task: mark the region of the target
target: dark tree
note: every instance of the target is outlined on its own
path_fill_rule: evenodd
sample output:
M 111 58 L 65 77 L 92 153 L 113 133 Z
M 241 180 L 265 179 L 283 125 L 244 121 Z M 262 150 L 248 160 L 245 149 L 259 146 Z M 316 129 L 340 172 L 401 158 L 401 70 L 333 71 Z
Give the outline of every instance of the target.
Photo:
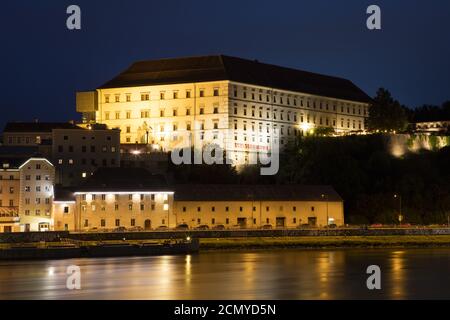
M 404 131 L 408 125 L 405 107 L 401 106 L 399 102 L 394 99 L 389 91 L 381 87 L 378 91 L 373 103 L 369 110 L 370 110 L 368 122 L 369 130 L 373 131 L 377 130 L 388 131 Z

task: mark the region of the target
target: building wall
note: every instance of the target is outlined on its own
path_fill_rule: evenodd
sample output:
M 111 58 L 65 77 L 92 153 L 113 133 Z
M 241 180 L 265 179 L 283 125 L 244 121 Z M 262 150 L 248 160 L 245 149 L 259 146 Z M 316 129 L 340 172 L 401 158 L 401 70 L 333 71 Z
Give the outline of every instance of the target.
M 3 132 L 3 144 L 6 146 L 39 146 L 45 140 L 49 140 L 52 136 L 52 132 Z
M 61 231 L 76 230 L 75 225 L 76 201 L 54 201 L 52 209 L 54 221 L 54 231 Z
M 55 203 L 53 207 L 55 223 L 55 230 L 79 230 L 83 231 L 96 230 L 111 230 L 120 226 L 126 228 L 139 227 L 146 229 L 145 221 L 150 220 L 152 225 L 146 225 L 151 229 L 156 229 L 161 226 L 166 226 L 173 228 L 181 224 L 186 224 L 191 228 L 206 225 L 211 228 L 221 224 L 226 228 L 258 228 L 270 225 L 274 228 L 279 227 L 295 228 L 306 224 L 319 227 L 326 225 L 328 211 L 329 224 L 335 224 L 339 226 L 344 225 L 343 202 L 309 201 L 236 201 L 219 202 L 211 201 L 173 201 L 173 195 L 167 194 L 167 201 L 164 200 L 164 194 L 157 194 L 153 202 L 150 195 L 145 195 L 142 202 L 139 193 L 133 194 L 131 201 L 128 194 L 121 194 L 117 200 L 115 193 L 105 194 L 103 201 L 101 194 L 97 194 L 94 201 L 91 194 L 76 195 L 76 203 L 68 201 Z M 133 210 L 129 210 L 128 204 L 133 204 Z M 144 204 L 144 210 L 140 211 L 140 204 Z M 164 204 L 168 204 L 168 208 L 164 209 Z M 115 207 L 116 203 L 119 207 L 116 211 Z M 134 218 L 134 226 L 130 220 Z M 155 204 L 154 210 L 150 207 Z M 117 219 L 121 221 L 116 225 Z
M 20 227 L 17 221 L 19 218 L 19 207 L 20 179 L 20 174 L 18 169 L 9 169 L 5 167 L 0 169 L 0 232 L 15 231 L 19 231 Z
M 99 107 L 96 113 L 96 122 L 106 124 L 109 128 L 121 128 L 121 143 L 148 143 L 157 145 L 163 150 L 169 150 L 178 145 L 183 137 L 192 135 L 195 140 L 195 133 L 203 134 L 203 140 L 210 140 L 214 135 L 213 131 L 228 128 L 228 82 L 224 81 L 199 83 L 124 88 L 104 89 L 99 90 Z M 215 122 L 218 129 L 214 129 Z
M 311 133 L 312 129 L 319 127 L 329 127 L 340 133 L 365 130 L 365 121 L 368 116 L 368 104 L 263 87 L 227 81 L 187 84 L 177 84 L 141 87 L 98 89 L 99 107 L 96 116 L 96 122 L 106 124 L 109 128 L 121 128 L 121 143 L 146 143 L 153 144 L 162 150 L 169 151 L 180 147 L 192 145 L 198 149 L 207 144 L 220 141 L 219 145 L 228 151 L 231 159 L 239 164 L 246 163 L 259 152 L 266 153 L 274 145 L 279 144 L 281 150 L 294 136 Z
M 54 191 L 53 189 L 55 172 L 52 164 L 47 160 L 43 158 L 31 158 L 17 168 L 7 169 L 3 168 L 0 172 L 0 232 L 39 231 L 51 230 L 53 226 L 52 213 L 52 207 Z
M 161 226 L 170 227 L 175 227 L 175 222 L 173 210 L 173 193 L 167 192 L 147 192 L 117 193 L 112 192 L 108 193 L 76 193 L 76 203 L 66 202 L 59 202 L 54 206 L 55 230 L 65 230 L 66 223 L 70 231 L 76 230 L 87 231 L 95 229 L 103 230 L 112 230 L 119 227 L 125 227 L 127 228 L 138 227 L 155 229 Z M 64 207 L 68 207 L 68 212 L 64 212 Z
M 226 228 L 238 228 L 242 227 L 253 228 L 259 228 L 268 225 L 272 227 L 297 227 L 307 224 L 318 226 L 325 226 L 327 218 L 327 204 L 328 210 L 329 224 L 335 224 L 339 226 L 344 225 L 343 206 L 342 202 L 308 201 L 228 201 L 224 202 L 204 201 L 175 201 L 175 205 L 174 209 L 178 224 L 187 224 L 191 229 L 205 224 L 211 228 L 218 225 L 222 225 Z M 308 218 L 315 218 L 315 224 Z
M 52 157 L 56 167 L 57 175 L 57 183 L 61 184 L 64 186 L 77 185 L 92 174 L 98 167 L 116 167 L 120 166 L 120 132 L 117 130 L 107 130 L 95 129 L 91 130 L 83 129 L 54 129 L 52 136 L 53 143 L 52 148 Z
M 48 160 L 39 158 L 31 158 L 20 167 L 20 196 L 19 205 L 20 225 L 21 231 L 39 231 L 52 230 L 53 226 L 52 211 L 52 206 L 54 194 L 55 172 L 55 168 Z

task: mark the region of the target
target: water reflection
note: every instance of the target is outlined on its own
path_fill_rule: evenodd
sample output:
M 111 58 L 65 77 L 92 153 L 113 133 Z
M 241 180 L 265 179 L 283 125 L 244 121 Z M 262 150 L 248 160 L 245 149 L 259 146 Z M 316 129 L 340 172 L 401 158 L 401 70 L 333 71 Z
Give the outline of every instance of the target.
M 421 299 L 434 298 L 441 299 L 450 298 L 450 278 L 447 273 L 450 263 L 450 249 L 420 250 L 402 250 L 369 249 L 365 250 L 300 250 L 233 252 L 209 252 L 195 255 L 96 259 L 78 259 L 31 262 L 0 262 L 0 299 L 373 299 L 404 299 L 410 298 Z M 82 290 L 69 291 L 66 287 L 66 268 L 71 265 L 79 265 L 82 273 Z M 369 291 L 366 286 L 367 275 L 366 268 L 373 264 L 379 265 L 382 273 L 382 291 Z

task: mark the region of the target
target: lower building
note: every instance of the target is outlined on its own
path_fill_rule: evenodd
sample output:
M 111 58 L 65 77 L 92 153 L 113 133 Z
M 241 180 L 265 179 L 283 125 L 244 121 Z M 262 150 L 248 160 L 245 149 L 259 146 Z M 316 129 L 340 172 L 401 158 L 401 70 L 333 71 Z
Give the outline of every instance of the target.
M 166 228 L 174 225 L 173 216 L 173 190 L 169 187 L 162 176 L 150 174 L 147 170 L 140 168 L 100 168 L 81 186 L 70 190 L 57 188 L 53 209 L 55 224 L 55 230 L 84 231 L 106 230 L 110 231 L 124 228 L 133 230 Z
M 328 186 L 272 185 L 188 185 L 167 186 L 160 176 L 150 175 L 146 170 L 139 168 L 101 169 L 83 186 L 70 190 L 56 190 L 53 211 L 55 230 L 83 231 L 140 230 L 150 230 L 182 227 L 192 229 L 198 228 L 202 229 L 271 228 L 322 227 L 328 225 L 335 225 L 339 226 L 344 224 L 343 201 L 333 188 Z
M 53 191 L 55 172 L 53 164 L 44 158 L 33 157 L 31 158 L 0 158 L 0 232 L 41 231 L 53 230 L 52 210 L 53 202 Z
M 293 228 L 305 226 L 314 227 L 322 227 L 328 225 L 336 225 L 340 226 L 344 224 L 343 201 L 333 188 L 328 186 L 280 185 L 184 185 L 175 187 L 174 209 L 176 224 L 186 225 L 190 228 L 251 228 Z

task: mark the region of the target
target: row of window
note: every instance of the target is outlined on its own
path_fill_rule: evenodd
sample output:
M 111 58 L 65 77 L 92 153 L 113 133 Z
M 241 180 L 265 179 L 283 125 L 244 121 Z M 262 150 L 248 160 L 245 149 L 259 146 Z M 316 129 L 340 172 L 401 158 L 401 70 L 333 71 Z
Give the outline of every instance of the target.
M 12 199 L 10 199 L 9 202 L 4 201 L 6 202 L 4 203 L 9 203 L 9 207 L 14 207 L 14 200 Z M 3 199 L 0 199 L 0 206 L 1 208 L 4 204 L 3 203 Z
M 110 114 L 114 114 L 114 120 L 121 120 L 122 112 L 120 111 L 113 111 L 115 112 L 106 111 L 104 114 L 104 120 L 113 120 Z M 181 115 L 177 109 L 172 109 L 172 113 L 167 113 L 166 109 L 159 109 L 159 117 L 170 117 L 168 116 L 176 117 Z M 142 119 L 151 118 L 150 113 L 151 115 L 151 110 L 147 109 L 140 111 L 140 118 Z M 210 114 L 219 114 L 219 105 L 214 105 Z M 128 109 L 125 113 L 125 119 L 132 119 L 132 111 Z M 200 115 L 208 114 L 205 111 L 205 107 L 199 107 L 198 112 L 199 116 Z M 185 111 L 184 116 L 188 116 L 192 115 L 191 108 L 186 108 Z
M 91 201 L 101 200 L 104 201 L 106 200 L 107 196 L 106 194 L 90 194 L 90 197 Z M 146 198 L 150 198 L 150 200 L 155 201 L 155 194 L 148 194 L 150 195 L 142 194 L 138 194 L 140 201 L 144 201 Z M 125 196 L 127 196 L 128 200 L 132 201 L 134 196 L 134 194 L 129 194 Z M 120 195 L 118 194 L 113 194 L 115 201 L 119 201 Z M 88 198 L 86 194 L 82 194 L 81 196 L 81 200 L 84 201 Z M 163 196 L 163 200 L 166 201 L 168 200 L 168 196 L 169 195 L 165 194 Z
M 14 194 L 14 192 L 15 188 L 11 186 L 9 188 L 9 194 Z M 0 194 L 3 194 L 3 186 L 0 186 Z
M 118 227 L 122 226 L 121 224 L 121 220 L 119 219 L 115 219 L 114 223 L 116 227 Z M 105 226 L 106 228 L 106 219 L 101 219 L 100 222 L 100 227 L 104 228 Z M 131 227 L 135 227 L 136 225 L 136 221 L 133 217 L 131 220 L 130 218 L 130 225 Z M 89 221 L 90 220 L 86 219 L 84 221 L 84 226 L 85 228 L 89 227 Z M 166 224 L 166 220 L 162 218 L 161 222 L 162 226 Z M 66 224 L 66 229 L 68 229 L 68 227 Z
M 88 150 L 92 153 L 96 153 L 98 151 L 95 145 L 92 145 L 88 147 L 84 145 L 85 146 L 81 146 L 81 151 L 82 153 L 86 153 Z M 104 146 L 101 147 L 101 152 L 105 153 L 109 151 L 113 153 L 115 153 L 117 149 L 115 148 L 117 147 L 113 146 L 109 147 L 104 145 Z M 75 148 L 73 145 L 69 145 L 66 150 L 71 153 L 75 152 Z M 64 146 L 62 145 L 58 145 L 57 149 L 59 153 L 63 153 L 64 151 Z
M 69 136 L 65 135 L 64 137 L 63 135 L 63 140 L 67 141 L 71 138 Z M 111 136 L 106 136 L 106 140 L 109 141 L 113 140 L 112 139 Z M 96 138 L 93 134 L 91 137 L 91 140 L 95 140 Z M 87 138 L 86 136 L 82 136 L 82 140 L 86 140 Z
M 40 209 L 36 209 L 35 211 L 34 209 L 34 213 L 36 216 L 40 216 L 41 215 L 41 211 Z M 31 214 L 31 210 L 27 210 L 29 209 L 25 210 L 25 215 L 28 216 Z M 48 210 L 46 210 L 45 213 L 46 216 L 50 216 L 50 211 Z
M 42 180 L 42 176 L 40 175 L 36 175 L 35 178 L 36 181 L 40 181 Z M 49 175 L 45 175 L 44 178 L 45 181 L 49 181 L 50 180 L 50 176 Z M 31 175 L 26 175 L 25 178 L 25 180 L 30 181 L 31 179 Z
M 298 119 L 298 113 L 293 111 L 289 111 L 274 109 L 272 112 L 271 108 L 266 108 L 266 110 L 261 106 L 258 111 L 254 106 L 249 110 L 246 105 L 243 105 L 243 108 L 239 108 L 237 103 L 234 103 L 233 110 L 233 114 L 239 116 L 257 118 L 264 118 L 268 120 L 276 120 L 292 122 L 296 123 Z M 359 109 L 358 113 L 355 112 L 355 108 L 353 108 L 353 115 L 357 116 L 361 116 L 361 109 Z M 304 122 L 304 115 L 305 114 L 301 113 L 301 122 Z M 311 114 L 305 113 L 308 120 Z M 347 114 L 352 114 L 349 109 Z M 315 118 L 316 116 L 315 114 L 311 115 Z
M 106 211 L 106 205 L 102 205 L 98 206 L 95 204 L 91 204 L 90 207 L 91 211 L 95 212 L 99 206 L 101 211 Z M 137 208 L 132 203 L 128 203 L 128 210 L 131 211 L 135 210 Z M 140 211 L 144 211 L 147 209 L 146 208 L 145 204 L 141 203 L 138 207 Z M 118 203 L 114 204 L 114 211 L 120 211 L 120 207 Z M 150 210 L 155 212 L 156 206 L 153 202 L 150 206 Z M 164 204 L 163 206 L 163 210 L 166 211 L 170 208 L 168 204 Z M 83 211 L 87 211 L 87 205 L 81 205 L 82 212 Z
M 45 192 L 50 192 L 51 190 L 51 186 L 47 185 L 45 185 L 43 189 L 44 189 Z M 37 192 L 41 192 L 42 188 L 42 186 L 35 186 L 35 191 Z M 24 191 L 27 192 L 31 192 L 31 187 L 29 186 L 25 186 Z
M 51 202 L 51 198 L 43 198 L 44 201 L 43 202 L 44 204 L 49 205 Z M 39 198 L 35 198 L 34 204 L 38 205 L 42 203 L 41 200 L 43 199 Z M 30 205 L 31 203 L 31 199 L 29 198 L 25 198 L 25 203 L 26 205 Z
M 233 98 L 251 99 L 250 100 L 276 104 L 290 106 L 297 106 L 315 109 L 331 111 L 331 110 L 335 112 L 340 109 L 342 114 L 345 112 L 362 115 L 362 114 L 367 115 L 367 109 L 361 110 L 362 107 L 357 105 L 334 101 L 333 102 L 319 99 L 311 99 L 299 96 L 285 96 L 282 94 L 278 95 L 277 92 L 271 92 L 267 90 L 265 95 L 261 89 L 259 93 L 253 92 L 247 92 L 247 88 L 244 86 L 240 96 L 238 93 L 238 89 L 235 85 L 233 92 Z
M 201 206 L 197 206 L 196 208 L 197 212 L 201 212 L 202 211 L 202 207 Z M 213 205 L 210 209 L 211 212 L 216 212 L 216 207 L 214 206 Z M 297 207 L 293 205 L 292 209 L 293 213 L 297 211 Z M 187 207 L 183 205 L 182 210 L 183 212 L 187 212 Z M 228 206 L 225 207 L 225 212 L 229 212 L 230 211 L 230 207 Z M 239 208 L 239 212 L 243 212 L 244 210 L 244 209 L 241 205 Z M 266 212 L 268 212 L 270 211 L 270 207 L 268 206 L 265 207 Z M 257 207 L 253 206 L 252 211 L 256 212 L 257 211 Z M 279 209 L 280 212 L 284 210 L 284 206 L 280 206 Z M 314 212 L 316 207 L 312 206 L 311 209 L 312 212 Z
M 67 160 L 62 159 L 58 159 L 58 163 L 59 165 L 63 165 L 66 163 L 70 165 L 75 165 L 75 160 L 73 159 L 65 159 Z M 98 166 L 100 165 L 96 162 L 99 160 L 95 159 L 90 159 L 90 160 L 89 164 L 92 166 Z M 108 160 L 106 159 L 102 159 L 101 164 L 104 167 L 108 166 Z M 113 158 L 109 160 L 111 166 L 115 166 L 116 164 L 116 160 L 117 159 Z M 81 160 L 81 164 L 84 165 L 88 165 L 88 159 L 82 158 Z
M 123 102 L 123 97 L 125 97 L 125 102 L 129 102 L 136 101 L 131 93 L 125 93 L 124 95 L 117 93 L 119 94 L 104 94 L 104 102 L 107 103 L 115 102 L 116 103 Z M 177 99 L 181 98 L 180 91 L 172 91 L 170 95 L 167 91 L 160 91 L 159 96 L 159 100 L 173 99 Z M 205 97 L 209 95 L 212 96 L 219 96 L 219 88 L 213 88 L 211 92 L 209 92 L 205 89 L 199 89 L 198 93 L 198 97 Z M 150 101 L 150 92 L 140 92 L 140 101 Z M 192 97 L 192 90 L 185 90 L 183 97 L 187 99 Z M 114 100 L 111 99 L 112 95 L 114 98 Z
M 7 176 L 0 175 L 0 180 L 3 180 L 5 177 L 5 180 L 19 180 L 17 179 L 16 179 L 14 175 L 5 175 Z
M 114 219 L 114 224 L 116 227 L 125 226 L 123 225 L 122 224 L 121 219 Z M 104 228 L 107 224 L 107 220 L 105 219 L 100 219 L 100 227 Z M 137 226 L 136 223 L 136 219 L 132 218 L 130 220 L 130 226 L 133 227 Z M 84 219 L 84 226 L 85 228 L 89 227 L 89 219 Z M 236 218 L 236 225 L 239 225 L 243 223 L 243 222 L 240 218 Z M 214 225 L 218 223 L 215 218 L 211 218 L 211 224 Z M 231 223 L 230 218 L 225 218 L 225 224 L 228 225 Z M 203 222 L 205 221 L 200 218 L 199 217 L 196 221 L 199 225 Z M 296 217 L 292 218 L 292 224 L 297 224 L 297 218 Z M 265 223 L 269 224 L 271 223 L 271 219 L 266 217 L 265 222 Z M 166 222 L 166 219 L 161 219 L 161 225 L 165 226 Z M 254 217 L 252 221 L 255 226 L 257 223 L 257 219 L 255 218 Z M 314 216 L 310 218 L 314 219 Z M 146 223 L 149 225 L 149 222 Z M 66 227 L 67 229 L 67 224 Z
M 8 144 L 41 144 L 42 141 L 41 136 L 35 136 L 31 137 L 27 136 L 28 137 L 16 136 L 8 136 Z

